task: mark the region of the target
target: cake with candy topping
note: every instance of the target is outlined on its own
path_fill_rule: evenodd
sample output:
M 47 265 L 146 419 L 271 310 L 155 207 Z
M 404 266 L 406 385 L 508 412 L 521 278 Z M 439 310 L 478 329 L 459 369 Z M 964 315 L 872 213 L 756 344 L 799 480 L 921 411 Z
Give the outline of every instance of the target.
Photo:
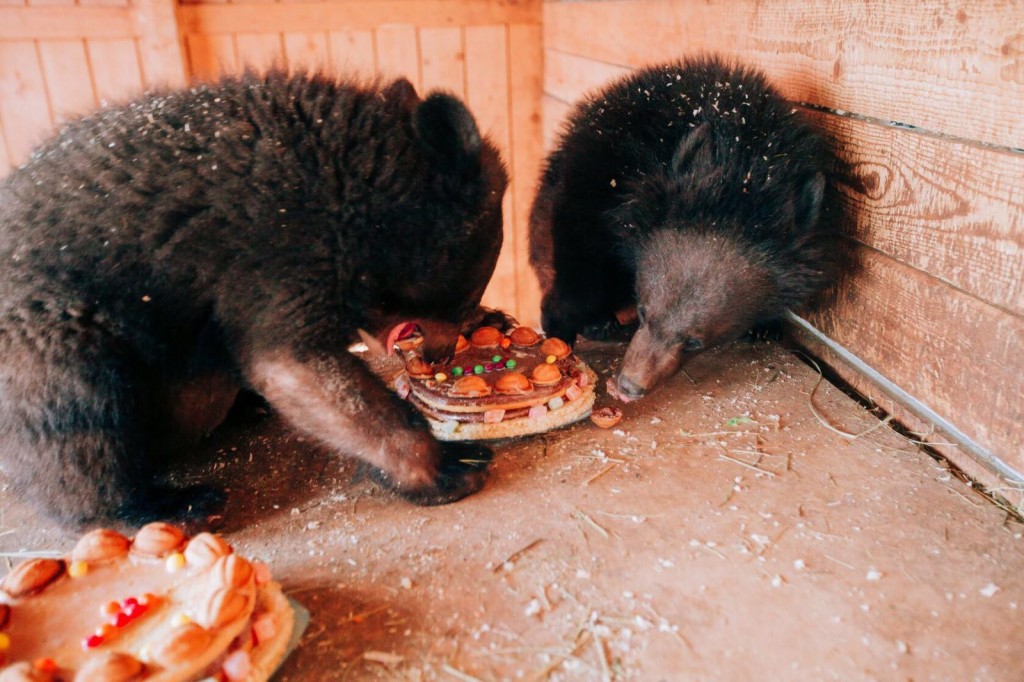
M 293 610 L 265 565 L 239 557 L 221 537 L 203 532 L 189 539 L 178 527 L 155 522 L 141 528 L 133 540 L 105 528 L 83 535 L 69 556 L 60 559 L 36 558 L 17 565 L 0 583 L 0 682 L 173 682 L 210 679 L 220 682 L 261 682 L 268 679 L 285 655 L 294 624 Z
M 453 360 L 442 364 L 428 364 L 413 351 L 408 353 L 405 369 L 395 380 L 396 391 L 426 416 L 436 437 L 442 440 L 480 440 L 504 438 L 539 433 L 584 419 L 590 414 L 594 401 L 595 375 L 563 340 L 547 338 L 528 327 L 517 327 L 507 334 L 494 327 L 484 326 L 476 329 L 468 338 L 460 337 Z

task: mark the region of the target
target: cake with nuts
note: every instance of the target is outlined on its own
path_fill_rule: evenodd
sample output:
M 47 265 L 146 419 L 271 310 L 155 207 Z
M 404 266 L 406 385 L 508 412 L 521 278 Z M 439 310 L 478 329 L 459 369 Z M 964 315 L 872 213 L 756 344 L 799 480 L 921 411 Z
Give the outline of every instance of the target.
M 486 440 L 540 433 L 584 419 L 590 414 L 594 401 L 595 375 L 563 340 L 545 337 L 529 327 L 518 327 L 506 333 L 490 325 L 476 328 L 468 338 L 460 336 L 453 361 L 441 364 L 429 364 L 413 352 L 407 354 L 405 369 L 395 380 L 396 391 L 426 416 L 436 437 L 442 440 Z
M 57 559 L 35 558 L 17 565 L 0 583 L 0 682 L 174 682 L 209 679 L 224 682 L 260 682 L 268 679 L 285 655 L 294 623 L 293 610 L 265 565 L 238 556 L 222 538 L 206 532 L 189 538 L 176 526 L 156 522 L 140 529 L 133 540 L 106 528 L 83 535 L 69 556 Z

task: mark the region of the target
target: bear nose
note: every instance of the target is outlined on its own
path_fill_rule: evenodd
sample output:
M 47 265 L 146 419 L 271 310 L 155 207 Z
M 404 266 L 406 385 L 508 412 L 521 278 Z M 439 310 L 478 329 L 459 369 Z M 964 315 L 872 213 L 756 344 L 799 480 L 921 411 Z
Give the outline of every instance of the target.
M 630 399 L 634 399 L 642 397 L 646 393 L 646 389 L 635 382 L 627 376 L 620 374 L 617 381 L 619 390 Z

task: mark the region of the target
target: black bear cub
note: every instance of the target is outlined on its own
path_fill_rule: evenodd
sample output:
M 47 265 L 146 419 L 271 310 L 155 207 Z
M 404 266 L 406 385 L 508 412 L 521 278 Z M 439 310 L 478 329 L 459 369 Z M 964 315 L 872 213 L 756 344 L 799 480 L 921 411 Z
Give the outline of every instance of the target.
M 543 286 L 542 323 L 546 333 L 572 341 L 580 331 L 604 325 L 635 304 L 639 323 L 612 389 L 625 399 L 637 398 L 677 371 L 686 358 L 780 316 L 786 308 L 802 303 L 826 284 L 831 268 L 831 235 L 818 220 L 829 154 L 823 141 L 765 79 L 765 75 L 712 55 L 642 69 L 587 97 L 574 108 L 554 152 L 548 158 L 531 216 L 529 256 Z
M 200 520 L 221 506 L 223 494 L 209 487 L 174 488 L 161 481 L 161 470 L 175 448 L 208 431 L 224 417 L 240 387 L 256 391 L 295 427 L 336 451 L 368 462 L 383 482 L 418 504 L 451 502 L 480 488 L 486 471 L 460 460 L 487 460 L 486 448 L 442 446 L 431 436 L 423 420 L 347 350 L 364 329 L 384 340 L 399 322 L 417 322 L 425 331 L 429 357 L 449 356 L 464 322 L 476 314 L 502 242 L 501 200 L 508 181 L 496 148 L 480 135 L 472 115 L 458 99 L 438 92 L 421 99 L 405 79 L 386 84 L 273 73 L 241 76 L 186 90 L 153 94 L 71 123 L 0 184 L 0 461 L 17 489 L 60 522 L 77 525 L 118 518 L 134 523 L 165 517 Z

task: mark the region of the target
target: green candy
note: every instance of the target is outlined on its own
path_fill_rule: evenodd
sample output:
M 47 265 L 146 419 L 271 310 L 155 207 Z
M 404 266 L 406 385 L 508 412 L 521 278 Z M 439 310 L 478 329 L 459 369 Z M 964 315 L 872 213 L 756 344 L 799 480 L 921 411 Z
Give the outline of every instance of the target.
M 510 370 L 515 368 L 517 364 L 516 360 L 512 359 L 510 359 L 505 362 L 505 367 Z
M 461 376 L 463 373 L 463 368 L 459 366 L 454 366 L 456 367 L 452 367 L 451 372 L 453 376 Z
M 494 355 L 492 358 L 492 362 L 498 363 L 502 360 L 502 356 L 500 355 Z
M 480 364 L 478 364 L 473 367 L 473 372 L 476 374 L 482 374 L 484 371 L 484 366 Z

